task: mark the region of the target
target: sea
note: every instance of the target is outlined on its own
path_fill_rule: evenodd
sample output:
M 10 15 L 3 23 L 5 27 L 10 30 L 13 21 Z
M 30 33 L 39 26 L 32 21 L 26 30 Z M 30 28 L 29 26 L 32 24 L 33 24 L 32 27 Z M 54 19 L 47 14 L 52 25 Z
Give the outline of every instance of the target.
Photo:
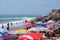
M 7 23 L 13 21 L 19 21 L 23 19 L 25 17 L 29 17 L 27 18 L 31 17 L 30 18 L 34 17 L 38 17 L 37 16 L 25 15 L 0 15 L 0 24 Z
M 23 19 L 35 18 L 39 16 L 36 16 L 32 15 L 34 16 L 30 15 L 0 15 L 0 27 L 1 29 L 3 23 L 5 27 L 6 27 L 8 23 L 13 22 L 11 23 L 15 22 L 19 22 L 25 20 Z M 11 27 L 16 27 L 20 26 L 20 28 L 23 28 L 23 25 L 19 25 L 23 23 L 21 23 L 17 24 L 15 24 Z

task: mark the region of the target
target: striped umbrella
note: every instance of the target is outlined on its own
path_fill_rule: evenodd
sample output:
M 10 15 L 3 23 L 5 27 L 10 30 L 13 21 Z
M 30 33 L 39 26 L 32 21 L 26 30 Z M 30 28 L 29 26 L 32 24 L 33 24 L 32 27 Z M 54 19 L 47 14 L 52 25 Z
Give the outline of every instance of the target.
M 18 38 L 18 40 L 42 40 L 43 39 L 43 35 L 38 33 L 28 33 L 30 34 L 23 35 Z

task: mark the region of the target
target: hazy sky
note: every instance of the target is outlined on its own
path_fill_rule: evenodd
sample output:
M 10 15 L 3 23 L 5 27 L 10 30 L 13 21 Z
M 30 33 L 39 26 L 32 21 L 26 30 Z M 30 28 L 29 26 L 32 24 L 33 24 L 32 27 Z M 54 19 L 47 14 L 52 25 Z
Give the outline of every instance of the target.
M 60 9 L 60 0 L 0 0 L 0 15 L 34 15 L 47 14 L 52 10 L 50 9 Z

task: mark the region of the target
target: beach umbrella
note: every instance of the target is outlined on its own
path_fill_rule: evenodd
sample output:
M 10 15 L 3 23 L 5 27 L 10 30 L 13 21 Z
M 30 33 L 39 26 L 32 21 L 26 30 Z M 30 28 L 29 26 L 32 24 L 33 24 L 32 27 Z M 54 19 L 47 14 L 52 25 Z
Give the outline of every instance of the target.
M 43 27 L 34 27 L 27 30 L 31 31 L 49 31 L 49 29 L 42 26 Z
M 40 21 L 35 24 L 42 24 L 44 23 Z
M 5 37 L 1 37 L 7 40 L 13 40 L 17 38 L 17 36 L 15 35 L 10 34 L 8 35 L 3 36 Z
M 43 35 L 39 33 L 28 33 L 30 34 L 26 34 L 19 37 L 18 40 L 42 40 L 43 39 Z
M 54 21 L 53 20 L 49 20 L 48 23 L 54 23 Z
M 37 31 L 47 31 L 51 30 L 47 28 L 42 26 L 43 27 L 34 27 L 39 30 Z
M 26 22 L 25 25 L 27 27 L 31 27 L 32 25 L 32 23 L 28 22 Z
M 5 36 L 5 34 L 1 32 L 0 33 L 0 37 L 3 36 Z
M 15 31 L 11 34 L 24 34 L 29 32 L 29 30 L 21 29 Z
M 38 25 L 34 27 L 33 27 L 27 30 L 32 31 L 38 31 L 39 29 L 40 28 L 44 26 Z
M 57 27 L 55 26 L 59 26 L 59 24 L 57 23 L 53 23 L 50 25 Z
M 38 29 L 40 30 L 38 31 L 49 31 L 50 29 L 44 27 L 42 27 Z
M 49 24 L 44 25 L 47 27 L 45 28 L 53 28 L 53 25 Z
M 40 21 L 35 24 L 45 25 L 46 23 L 47 22 L 44 23 Z
M 12 34 L 17 30 L 12 30 L 8 32 L 8 34 Z
M 40 22 L 35 23 L 38 25 L 45 26 L 45 24 L 48 24 L 45 22 L 46 23 Z
M 39 28 L 33 28 L 35 27 L 28 29 L 30 31 L 38 31 Z

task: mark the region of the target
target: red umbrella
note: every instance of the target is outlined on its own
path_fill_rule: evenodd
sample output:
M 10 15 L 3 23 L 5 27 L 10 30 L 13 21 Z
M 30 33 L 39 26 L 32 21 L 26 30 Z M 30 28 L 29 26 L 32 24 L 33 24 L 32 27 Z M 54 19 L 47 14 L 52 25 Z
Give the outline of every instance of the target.
M 26 22 L 25 25 L 27 27 L 31 27 L 32 25 L 32 23 L 28 22 Z
M 17 40 L 30 40 L 28 38 L 24 37 L 20 38 Z
M 22 36 L 18 38 L 18 40 L 22 40 L 20 39 L 25 40 L 26 39 L 27 40 L 31 40 L 29 39 L 34 40 L 42 40 L 43 39 L 43 35 L 38 33 L 28 33 L 30 34 L 22 35 Z
M 36 26 L 36 25 L 32 20 L 31 22 L 33 27 Z

